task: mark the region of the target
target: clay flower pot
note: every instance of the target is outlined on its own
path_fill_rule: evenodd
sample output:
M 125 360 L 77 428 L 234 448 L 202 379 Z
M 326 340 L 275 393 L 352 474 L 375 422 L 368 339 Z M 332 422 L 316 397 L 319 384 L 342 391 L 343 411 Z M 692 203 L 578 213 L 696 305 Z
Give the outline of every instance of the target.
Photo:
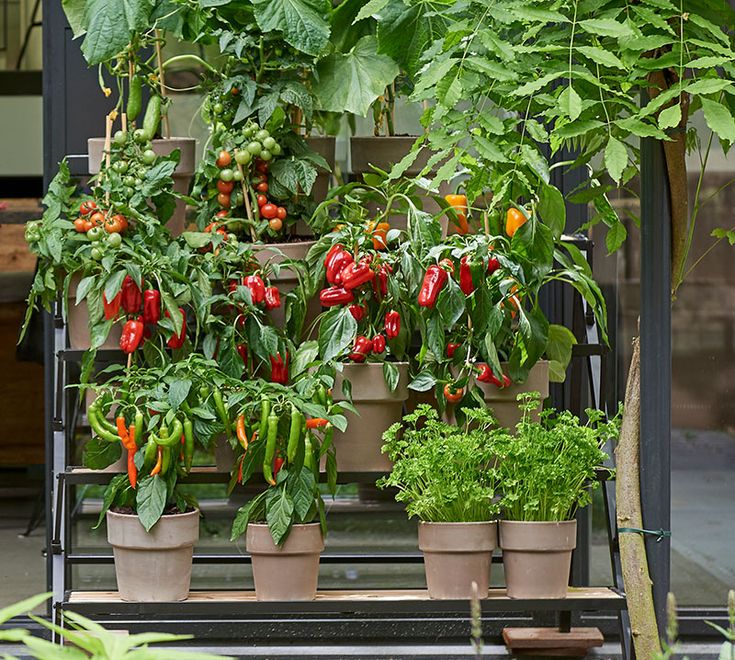
M 388 472 L 393 465 L 386 455 L 381 452 L 383 433 L 394 423 L 400 421 L 402 415 L 403 403 L 408 397 L 408 363 L 395 363 L 399 370 L 399 382 L 395 391 L 390 390 L 384 379 L 382 363 L 366 363 L 346 363 L 342 372 L 337 373 L 333 390 L 334 400 L 342 400 L 342 382 L 347 379 L 351 384 L 352 402 L 360 416 L 350 412 L 344 413 L 348 420 L 348 429 L 344 432 L 335 431 L 334 440 L 340 472 Z
M 418 544 L 423 553 L 427 585 L 430 597 L 434 599 L 469 599 L 473 596 L 472 583 L 477 583 L 479 598 L 487 597 L 489 588 L 492 552 L 497 547 L 497 521 L 487 522 L 454 522 L 440 523 L 420 522 L 418 530 Z
M 518 407 L 517 394 L 531 392 L 540 392 L 542 401 L 549 396 L 549 361 L 539 360 L 531 369 L 525 383 L 518 383 L 502 389 L 491 383 L 476 382 L 482 391 L 488 408 L 492 409 L 501 426 L 511 429 L 515 428 L 516 424 L 521 420 L 522 412 Z M 532 415 L 534 420 L 539 420 L 539 411 L 535 411 Z M 507 364 L 502 362 L 503 372 L 507 371 Z
M 163 515 L 150 532 L 146 532 L 136 515 L 108 511 L 106 515 L 108 541 L 113 548 L 118 589 L 122 600 L 136 602 L 170 602 L 186 600 L 189 593 L 192 568 L 193 547 L 199 537 L 199 509 L 182 514 Z
M 81 275 L 76 274 L 72 276 L 69 288 L 66 309 L 67 324 L 70 348 L 77 350 L 88 350 L 91 343 L 89 321 L 89 312 L 86 299 L 76 305 L 76 294 L 78 286 L 82 278 Z M 105 349 L 118 349 L 122 330 L 120 323 L 113 325 L 107 338 L 100 348 Z
M 576 520 L 559 522 L 535 522 L 501 521 L 499 531 L 508 596 L 512 598 L 565 598 L 568 590 L 572 551 L 576 546 Z
M 325 547 L 320 525 L 316 523 L 294 525 L 282 546 L 275 546 L 268 525 L 250 523 L 247 528 L 246 537 L 246 548 L 252 557 L 252 566 L 257 600 L 268 601 L 306 601 L 315 599 L 318 580 L 320 554 Z
M 196 164 L 195 150 L 196 140 L 192 138 L 171 137 L 167 139 L 155 139 L 151 141 L 153 151 L 160 156 L 167 156 L 176 149 L 180 149 L 180 159 L 173 176 L 173 190 L 180 194 L 188 194 L 190 182 L 195 170 Z M 104 149 L 105 137 L 88 138 L 89 174 L 97 174 L 100 170 L 101 163 L 104 156 Z M 182 200 L 177 200 L 175 210 L 167 224 L 173 235 L 177 236 L 184 231 L 186 224 L 186 203 Z

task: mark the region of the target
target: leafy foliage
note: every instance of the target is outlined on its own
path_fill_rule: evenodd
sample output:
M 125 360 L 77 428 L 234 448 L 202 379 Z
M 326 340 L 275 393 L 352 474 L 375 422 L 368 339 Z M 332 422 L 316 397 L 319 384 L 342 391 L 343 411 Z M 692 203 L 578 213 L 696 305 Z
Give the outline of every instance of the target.
M 412 413 L 403 417 L 403 422 L 392 425 L 383 435 L 383 450 L 394 463 L 391 473 L 378 481 L 378 487 L 398 487 L 397 501 L 406 503 L 407 514 L 426 522 L 479 522 L 497 518 L 500 508 L 496 500 L 499 473 L 496 458 L 496 443 L 506 432 L 498 427 L 490 411 L 485 408 L 467 410 L 467 421 L 463 428 L 441 421 L 436 410 L 423 403 Z

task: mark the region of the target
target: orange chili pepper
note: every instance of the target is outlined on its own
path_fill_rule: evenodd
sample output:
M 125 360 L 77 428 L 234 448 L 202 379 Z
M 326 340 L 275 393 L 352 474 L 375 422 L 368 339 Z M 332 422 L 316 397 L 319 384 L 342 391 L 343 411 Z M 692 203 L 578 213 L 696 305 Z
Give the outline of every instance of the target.
M 329 423 L 327 419 L 321 418 L 311 418 L 306 421 L 306 429 L 313 429 L 323 427 Z
M 158 445 L 157 450 L 157 460 L 155 465 L 152 469 L 150 473 L 151 476 L 154 476 L 160 473 L 162 467 L 163 447 Z
M 137 468 L 134 459 L 136 451 L 132 449 L 128 449 L 127 468 L 128 477 L 132 488 L 135 489 L 137 485 Z
M 245 428 L 245 418 L 242 413 L 237 420 L 236 429 L 236 433 L 238 441 L 245 451 L 247 450 L 248 444 L 247 436 Z
M 457 233 L 463 235 L 469 233 L 469 227 L 466 214 L 467 214 L 467 196 L 456 194 L 445 195 L 445 200 L 454 210 L 457 220 L 455 224 L 457 229 Z M 450 219 L 453 219 L 450 214 Z

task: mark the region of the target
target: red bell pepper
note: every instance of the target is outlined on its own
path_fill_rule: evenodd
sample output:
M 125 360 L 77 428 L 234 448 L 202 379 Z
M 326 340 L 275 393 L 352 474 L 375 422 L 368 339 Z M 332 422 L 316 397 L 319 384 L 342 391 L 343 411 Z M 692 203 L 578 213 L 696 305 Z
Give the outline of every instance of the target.
M 329 307 L 346 304 L 352 302 L 354 299 L 354 295 L 352 292 L 341 287 L 334 286 L 322 290 L 319 297 L 321 305 L 325 307 Z
M 390 264 L 382 263 L 378 269 L 376 277 L 372 281 L 373 290 L 377 298 L 379 299 L 387 295 L 388 289 L 388 275 L 394 271 Z
M 279 383 L 285 386 L 288 382 L 288 373 L 289 353 L 285 351 L 285 362 L 279 351 L 275 356 L 270 356 L 271 370 L 271 382 Z
M 280 292 L 276 286 L 270 286 L 265 289 L 265 297 L 264 295 L 265 306 L 267 310 L 278 309 L 281 305 Z
M 400 334 L 401 320 L 400 313 L 395 310 L 391 310 L 386 313 L 384 325 L 386 334 L 389 339 L 394 339 Z
M 462 344 L 456 343 L 448 343 L 446 349 L 447 357 L 451 358 L 454 356 L 455 352 L 460 346 Z
M 334 252 L 328 262 L 325 259 L 326 273 L 326 279 L 331 284 L 336 284 L 340 283 L 340 275 L 343 269 L 348 265 L 354 262 L 353 256 L 341 246 L 335 246 L 340 248 Z
M 367 356 L 373 351 L 373 344 L 370 339 L 362 335 L 358 335 L 355 340 L 352 351 L 348 357 L 355 362 L 361 363 L 366 361 Z
M 247 364 L 248 352 L 248 347 L 244 344 L 241 343 L 236 346 L 237 351 L 241 358 L 244 364 Z
M 265 285 L 261 277 L 257 275 L 249 275 L 243 279 L 243 285 L 249 289 L 251 296 L 252 303 L 256 305 L 265 301 Z
M 137 320 L 131 319 L 124 324 L 119 344 L 121 349 L 126 353 L 129 354 L 133 353 L 139 346 L 143 337 L 144 329 L 143 323 Z
M 488 266 L 487 271 L 488 275 L 491 275 L 500 268 L 500 264 L 499 260 L 495 257 L 490 257 L 488 260 Z
M 351 304 L 348 309 L 356 321 L 360 322 L 365 317 L 366 313 L 366 309 L 363 305 L 357 304 Z
M 117 316 L 121 306 L 122 295 L 122 291 L 119 291 L 114 297 L 111 302 L 108 302 L 106 296 L 103 291 L 103 301 L 104 315 L 106 320 L 114 319 Z
M 463 256 L 460 262 L 460 288 L 465 295 L 469 296 L 474 290 L 474 285 L 470 265 L 467 256 Z
M 372 343 L 373 352 L 377 354 L 381 354 L 385 351 L 386 345 L 386 339 L 383 335 L 379 334 L 373 338 Z
M 341 283 L 344 288 L 350 290 L 354 289 L 374 279 L 375 277 L 375 272 L 367 261 L 362 260 L 358 263 L 349 263 L 340 273 Z
M 447 271 L 438 265 L 434 264 L 427 268 L 418 298 L 418 305 L 426 307 L 433 308 L 436 302 L 438 296 L 448 279 L 448 275 Z
M 121 302 L 123 309 L 127 314 L 135 314 L 140 310 L 142 303 L 142 292 L 138 285 L 130 275 L 126 275 L 122 283 L 121 290 L 122 295 Z
M 173 349 L 177 349 L 182 347 L 184 343 L 186 338 L 186 316 L 185 311 L 181 308 L 179 308 L 179 311 L 182 315 L 182 324 L 181 331 L 179 335 L 174 334 L 169 338 L 167 342 L 167 346 Z M 166 317 L 171 317 L 167 310 Z
M 143 322 L 150 324 L 156 324 L 160 320 L 161 312 L 161 300 L 160 291 L 153 289 L 148 289 L 143 294 Z

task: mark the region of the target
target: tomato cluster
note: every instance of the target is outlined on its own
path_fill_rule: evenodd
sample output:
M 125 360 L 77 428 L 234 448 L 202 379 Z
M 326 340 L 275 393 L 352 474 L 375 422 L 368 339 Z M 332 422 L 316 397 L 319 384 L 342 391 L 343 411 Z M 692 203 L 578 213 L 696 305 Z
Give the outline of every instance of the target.
M 74 228 L 77 233 L 85 233 L 90 242 L 97 243 L 103 241 L 112 248 L 119 248 L 122 242 L 121 234 L 127 230 L 129 225 L 125 216 L 121 214 L 114 214 L 99 208 L 94 200 L 87 200 L 81 203 L 79 210 L 80 215 L 74 221 Z M 97 247 L 93 249 L 92 258 L 98 260 L 102 258 L 102 251 Z
M 152 150 L 152 145 L 140 128 L 131 134 L 120 130 L 115 133 L 112 140 L 113 147 L 117 147 L 113 152 L 115 158 L 111 165 L 112 170 L 120 176 L 123 184 L 122 195 L 124 199 L 131 199 L 142 186 L 146 172 L 157 161 L 157 154 Z

